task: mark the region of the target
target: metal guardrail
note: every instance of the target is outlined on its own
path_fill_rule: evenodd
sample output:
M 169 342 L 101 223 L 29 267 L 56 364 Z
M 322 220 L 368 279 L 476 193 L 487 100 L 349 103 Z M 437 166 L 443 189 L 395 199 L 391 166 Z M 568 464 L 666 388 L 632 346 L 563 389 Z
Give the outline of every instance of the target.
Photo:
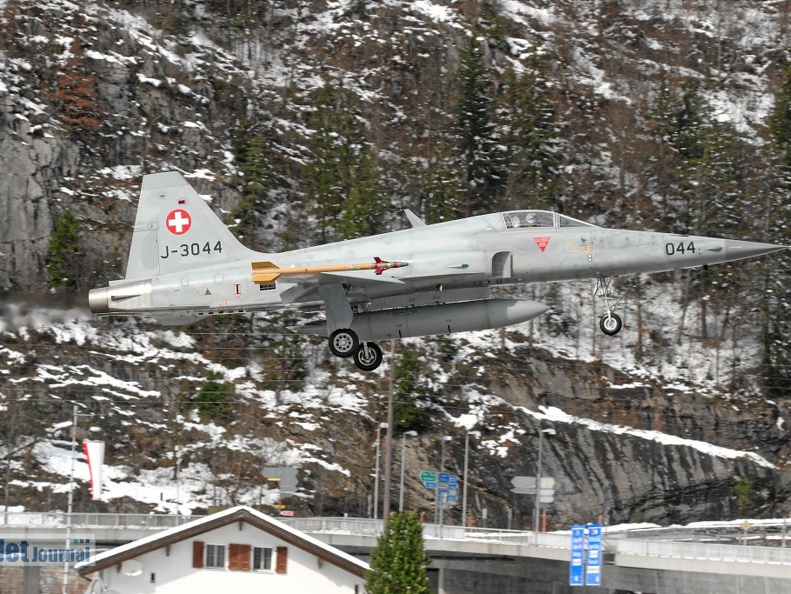
M 609 535 L 605 534 L 604 548 L 608 553 L 688 559 L 696 559 L 728 562 L 761 563 L 791 565 L 791 549 L 770 547 L 691 542 L 676 542 L 628 538 L 626 532 Z M 566 549 L 570 549 L 570 535 L 561 533 L 540 533 L 536 535 L 530 532 L 496 529 L 468 528 L 456 526 L 442 526 L 441 537 L 448 540 L 464 540 L 491 541 L 522 546 L 529 545 Z M 351 518 L 291 518 L 284 520 L 288 525 L 305 532 L 344 533 L 378 537 L 383 528 L 382 520 Z M 440 526 L 435 524 L 423 524 L 424 537 L 440 538 Z
M 353 534 L 365 536 L 378 536 L 382 532 L 384 524 L 383 520 L 377 520 L 361 518 L 328 517 L 326 518 L 281 518 L 282 522 L 294 528 L 304 532 L 317 532 L 347 534 Z M 451 540 L 484 540 L 505 542 L 522 545 L 533 543 L 534 536 L 532 532 L 499 529 L 467 528 L 459 526 L 423 523 L 423 535 L 432 538 L 441 538 Z M 549 533 L 540 533 L 538 538 L 543 546 L 564 546 L 558 543 L 557 538 L 565 542 L 568 538 L 563 536 Z M 565 548 L 569 547 L 567 542 Z
M 722 544 L 707 542 L 679 542 L 627 537 L 628 532 L 619 532 L 608 535 L 605 530 L 604 545 L 607 552 L 642 556 L 708 560 L 726 562 L 791 565 L 791 548 Z M 457 526 L 441 526 L 434 524 L 423 524 L 423 532 L 426 537 L 453 540 L 493 541 L 521 546 L 530 545 L 570 549 L 570 535 L 562 533 L 538 533 L 498 529 L 468 528 Z M 190 516 L 155 514 L 126 514 L 72 513 L 72 527 L 103 529 L 123 529 L 127 528 L 159 530 L 175 527 L 205 516 Z M 298 530 L 309 533 L 340 533 L 376 537 L 383 531 L 383 521 L 363 518 L 332 517 L 328 518 L 280 518 L 283 522 Z M 0 528 L 30 528 L 37 527 L 58 529 L 67 527 L 67 517 L 65 513 L 55 512 L 0 512 Z
M 160 530 L 178 526 L 204 516 L 187 516 L 158 514 L 118 514 L 96 513 L 72 513 L 71 518 L 72 527 L 115 529 L 130 528 Z M 65 528 L 67 524 L 67 514 L 59 512 L 0 512 L 0 526 L 7 527 L 28 527 Z
M 606 544 L 611 552 L 651 557 L 662 557 L 732 562 L 791 565 L 791 549 L 772 547 L 693 542 L 677 542 L 650 540 L 639 540 L 628 538 L 617 538 L 609 540 Z

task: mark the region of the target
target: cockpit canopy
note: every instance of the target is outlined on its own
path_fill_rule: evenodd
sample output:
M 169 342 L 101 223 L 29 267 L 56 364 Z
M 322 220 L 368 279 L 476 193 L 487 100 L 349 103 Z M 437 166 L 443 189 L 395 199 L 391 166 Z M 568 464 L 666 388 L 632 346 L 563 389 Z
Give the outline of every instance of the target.
M 504 220 L 506 229 L 527 228 L 546 228 L 587 227 L 594 227 L 596 226 L 558 213 L 549 211 L 537 210 L 524 210 L 522 211 L 511 211 L 503 213 Z

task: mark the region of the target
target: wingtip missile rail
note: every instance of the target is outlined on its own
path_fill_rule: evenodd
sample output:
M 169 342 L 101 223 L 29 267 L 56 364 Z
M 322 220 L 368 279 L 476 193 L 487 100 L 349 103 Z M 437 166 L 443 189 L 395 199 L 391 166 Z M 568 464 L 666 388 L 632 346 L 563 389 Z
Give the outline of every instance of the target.
M 409 262 L 387 261 L 375 256 L 374 262 L 304 266 L 294 266 L 282 269 L 272 262 L 252 262 L 252 279 L 254 283 L 259 284 L 273 283 L 282 276 L 291 276 L 295 277 L 315 275 L 325 273 L 370 270 L 374 270 L 375 275 L 380 275 L 386 270 L 408 266 Z

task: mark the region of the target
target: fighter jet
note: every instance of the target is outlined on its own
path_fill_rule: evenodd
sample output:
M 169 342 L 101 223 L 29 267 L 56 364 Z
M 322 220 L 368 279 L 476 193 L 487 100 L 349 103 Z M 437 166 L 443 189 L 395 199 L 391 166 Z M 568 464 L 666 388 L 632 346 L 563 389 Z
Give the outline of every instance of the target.
M 615 335 L 623 328 L 610 287 L 613 276 L 678 270 L 754 257 L 785 249 L 781 245 L 656 232 L 608 229 L 547 210 L 514 210 L 428 225 L 411 211 L 405 211 L 412 228 L 280 253 L 261 253 L 246 248 L 231 232 L 179 172 L 166 172 L 144 176 L 124 279 L 90 291 L 89 302 L 93 314 L 129 315 L 150 314 L 164 323 L 184 323 L 210 315 L 249 312 L 290 307 L 305 311 L 325 311 L 324 319 L 296 327 L 299 332 L 327 337 L 330 351 L 337 357 L 351 357 L 359 369 L 371 372 L 382 363 L 382 351 L 375 341 L 497 328 L 529 321 L 550 309 L 544 304 L 529 300 L 491 297 L 491 287 L 538 282 L 596 278 L 595 295 L 605 300 L 599 328 L 607 335 Z

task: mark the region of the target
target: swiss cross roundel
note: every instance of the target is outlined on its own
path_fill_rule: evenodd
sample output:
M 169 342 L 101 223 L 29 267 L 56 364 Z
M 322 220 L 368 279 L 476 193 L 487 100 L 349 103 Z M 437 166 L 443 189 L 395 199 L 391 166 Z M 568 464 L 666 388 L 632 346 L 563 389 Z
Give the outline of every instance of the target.
M 176 235 L 181 235 L 185 233 L 190 229 L 192 221 L 188 212 L 183 209 L 176 209 L 169 213 L 166 218 L 166 228 L 172 233 Z

